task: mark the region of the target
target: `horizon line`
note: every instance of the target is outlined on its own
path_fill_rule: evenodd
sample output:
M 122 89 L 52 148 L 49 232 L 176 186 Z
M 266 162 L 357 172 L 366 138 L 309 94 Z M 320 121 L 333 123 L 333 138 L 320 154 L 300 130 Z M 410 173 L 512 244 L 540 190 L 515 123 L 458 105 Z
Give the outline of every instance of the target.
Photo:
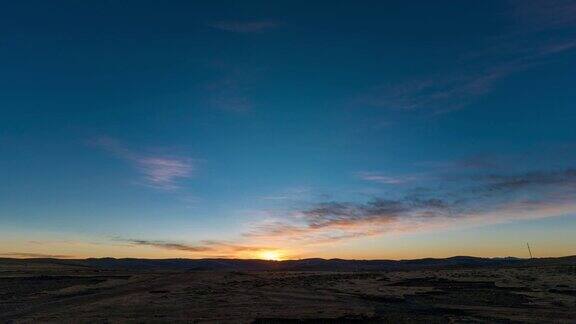
M 499 256 L 489 257 L 483 257 L 468 255 L 456 255 L 448 257 L 438 258 L 440 257 L 428 257 L 408 259 L 356 259 L 334 258 L 325 258 L 315 257 L 296 259 L 275 260 L 255 258 L 172 258 L 151 258 L 129 257 L 94 257 L 78 258 L 72 257 L 68 258 L 62 257 L 40 257 L 8 257 L 0 256 L 0 259 L 19 260 L 67 260 L 71 261 L 78 260 L 105 259 L 124 260 L 128 259 L 141 260 L 190 260 L 194 261 L 209 260 L 220 260 L 243 261 L 265 261 L 277 263 L 294 261 L 313 260 L 321 260 L 330 261 L 334 260 L 353 261 L 411 261 L 432 259 L 437 260 L 443 260 L 457 258 L 493 259 L 516 259 L 520 260 L 555 259 L 572 257 L 576 257 L 576 253 L 570 255 L 556 256 L 530 257 Z

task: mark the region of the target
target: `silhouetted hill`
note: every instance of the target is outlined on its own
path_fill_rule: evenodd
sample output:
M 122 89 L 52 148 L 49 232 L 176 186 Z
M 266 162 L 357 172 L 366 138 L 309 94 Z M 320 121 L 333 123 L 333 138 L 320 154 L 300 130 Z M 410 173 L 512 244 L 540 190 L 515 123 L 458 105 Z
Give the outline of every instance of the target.
M 24 265 L 28 267 L 41 266 L 52 266 L 74 268 L 118 269 L 133 270 L 220 270 L 253 271 L 278 270 L 285 271 L 369 271 L 392 270 L 403 270 L 433 268 L 456 268 L 502 266 L 531 266 L 554 265 L 576 265 L 576 256 L 551 258 L 522 259 L 509 257 L 505 258 L 484 258 L 465 256 L 456 256 L 448 258 L 430 258 L 406 260 L 363 260 L 323 259 L 317 258 L 280 261 L 272 261 L 253 259 L 149 259 L 127 258 L 54 259 L 46 258 L 22 259 L 0 258 L 0 268 Z

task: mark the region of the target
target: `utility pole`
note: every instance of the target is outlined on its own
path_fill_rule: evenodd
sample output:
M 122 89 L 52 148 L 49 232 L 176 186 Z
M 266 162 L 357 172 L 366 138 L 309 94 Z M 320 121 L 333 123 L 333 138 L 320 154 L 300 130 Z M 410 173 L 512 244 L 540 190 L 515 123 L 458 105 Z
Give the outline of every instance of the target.
M 531 260 L 533 258 L 530 247 L 528 241 L 526 244 L 529 252 L 530 258 Z

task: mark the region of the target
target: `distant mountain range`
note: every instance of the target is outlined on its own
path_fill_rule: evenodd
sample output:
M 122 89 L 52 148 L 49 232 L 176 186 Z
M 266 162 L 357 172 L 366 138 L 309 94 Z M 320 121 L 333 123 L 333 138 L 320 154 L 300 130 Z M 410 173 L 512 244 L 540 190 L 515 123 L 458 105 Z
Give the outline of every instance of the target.
M 216 270 L 255 271 L 377 271 L 423 269 L 490 267 L 515 266 L 568 265 L 576 265 L 576 256 L 570 256 L 554 258 L 546 258 L 524 259 L 510 257 L 504 258 L 484 258 L 465 256 L 456 256 L 454 257 L 437 259 L 433 258 L 406 260 L 356 260 L 312 258 L 308 259 L 277 261 L 272 261 L 253 259 L 148 259 L 126 258 L 53 259 L 45 258 L 23 259 L 0 258 L 0 270 L 4 265 L 33 264 L 39 265 L 44 264 L 63 266 L 101 269 L 150 270 Z

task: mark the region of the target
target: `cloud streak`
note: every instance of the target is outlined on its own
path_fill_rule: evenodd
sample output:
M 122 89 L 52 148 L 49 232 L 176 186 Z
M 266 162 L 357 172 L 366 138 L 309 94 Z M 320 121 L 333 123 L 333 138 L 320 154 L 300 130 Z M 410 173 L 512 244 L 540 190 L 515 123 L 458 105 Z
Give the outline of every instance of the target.
M 117 240 L 129 243 L 129 244 L 137 246 L 147 246 L 166 250 L 181 251 L 198 254 L 207 255 L 211 255 L 213 254 L 235 256 L 239 253 L 246 252 L 257 252 L 270 249 L 262 246 L 244 245 L 223 241 L 213 240 L 202 240 L 197 244 L 193 244 L 160 240 L 128 239 L 117 238 Z
M 153 155 L 140 153 L 129 149 L 115 139 L 107 137 L 100 137 L 91 141 L 91 144 L 111 153 L 120 158 L 130 162 L 136 167 L 143 176 L 145 185 L 158 189 L 165 190 L 174 190 L 179 188 L 178 181 L 192 177 L 195 167 L 191 159 L 167 155 Z

